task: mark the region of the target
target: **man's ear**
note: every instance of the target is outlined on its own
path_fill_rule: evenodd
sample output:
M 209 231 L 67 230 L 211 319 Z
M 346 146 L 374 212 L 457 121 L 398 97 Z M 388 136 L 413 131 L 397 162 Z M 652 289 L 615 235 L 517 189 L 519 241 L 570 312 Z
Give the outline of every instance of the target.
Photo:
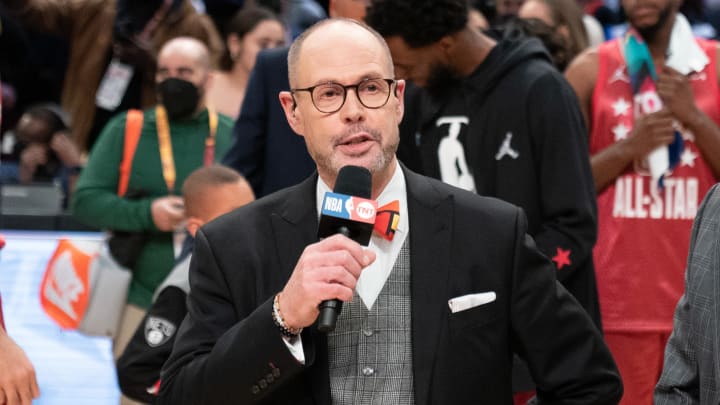
M 464 31 L 446 35 L 439 40 L 429 46 L 432 50 L 435 61 L 448 65 L 454 65 L 458 60 L 462 60 L 467 57 L 467 50 L 462 45 L 460 39 L 460 35 L 462 35 Z
M 186 228 L 190 234 L 194 237 L 199 228 L 203 225 L 204 225 L 204 221 L 196 217 L 192 216 L 190 216 L 187 220 L 186 224 Z
M 402 120 L 404 113 L 404 101 L 406 84 L 405 80 L 397 80 L 395 84 L 395 91 L 394 93 L 397 100 L 396 112 L 397 116 L 397 121 L 399 124 Z
M 455 35 L 446 35 L 436 42 L 436 46 L 443 56 L 447 57 L 446 58 L 454 52 L 457 41 Z
M 298 134 L 303 135 L 304 133 L 301 114 L 297 107 L 296 103 L 291 92 L 287 91 L 283 91 L 279 93 L 279 100 L 284 111 L 287 120 L 291 128 L 294 132 Z

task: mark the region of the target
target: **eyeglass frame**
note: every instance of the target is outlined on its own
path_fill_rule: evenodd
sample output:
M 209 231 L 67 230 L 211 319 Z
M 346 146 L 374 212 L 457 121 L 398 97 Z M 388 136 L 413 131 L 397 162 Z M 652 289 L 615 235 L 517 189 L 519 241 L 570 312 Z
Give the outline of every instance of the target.
M 291 97 L 292 95 L 294 105 L 293 108 L 298 105 L 295 99 L 295 92 L 302 91 L 310 92 L 311 102 L 315 109 L 324 114 L 333 114 L 341 110 L 347 99 L 348 89 L 354 89 L 357 99 L 363 107 L 370 109 L 378 109 L 384 107 L 387 103 L 389 101 L 390 95 L 394 91 L 392 90 L 393 84 L 397 83 L 397 79 L 379 78 L 365 78 L 360 81 L 351 85 L 344 85 L 336 82 L 330 81 L 316 84 L 316 85 L 304 88 L 298 88 L 290 89 Z M 315 88 L 329 84 L 334 84 L 343 88 L 343 99 L 339 106 L 336 110 L 328 112 L 324 111 L 317 107 L 314 99 L 313 92 Z M 376 107 L 369 107 L 363 102 L 358 92 L 358 87 L 364 83 L 371 80 L 381 80 L 389 84 L 389 89 L 386 100 L 380 105 Z M 394 92 L 397 96 L 397 85 Z

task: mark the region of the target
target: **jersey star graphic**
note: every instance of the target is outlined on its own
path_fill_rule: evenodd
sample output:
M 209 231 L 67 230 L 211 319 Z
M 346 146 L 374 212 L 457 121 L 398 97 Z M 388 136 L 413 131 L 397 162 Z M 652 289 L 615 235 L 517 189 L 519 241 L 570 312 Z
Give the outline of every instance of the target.
M 620 123 L 613 128 L 612 127 L 612 131 L 614 135 L 615 142 L 626 139 L 628 134 L 630 131 L 630 129 L 622 123 Z
M 695 159 L 699 156 L 690 149 L 686 147 L 683 151 L 681 155 L 681 166 L 685 166 L 694 167 L 695 163 Z
M 631 104 L 623 98 L 618 98 L 616 102 L 612 104 L 613 112 L 614 112 L 614 116 L 624 116 L 628 114 L 628 111 L 631 106 Z
M 568 265 L 568 266 L 572 264 L 569 257 L 572 251 L 569 250 L 565 250 L 557 246 L 556 255 L 552 259 L 556 264 L 558 270 L 562 269 L 564 266 Z

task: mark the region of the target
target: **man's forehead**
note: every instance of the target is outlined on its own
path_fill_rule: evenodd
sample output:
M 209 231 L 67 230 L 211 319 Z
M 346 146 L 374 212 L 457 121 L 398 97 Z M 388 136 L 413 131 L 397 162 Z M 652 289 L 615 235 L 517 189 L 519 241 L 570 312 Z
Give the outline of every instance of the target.
M 177 64 L 186 64 L 190 65 L 195 63 L 197 59 L 197 55 L 187 53 L 180 50 L 171 50 L 161 53 L 158 57 L 158 64 L 166 64 L 170 63 Z
M 192 41 L 176 40 L 165 45 L 160 52 L 157 59 L 158 66 L 166 64 L 194 66 L 199 64 L 203 57 L 204 51 L 200 42 Z
M 158 61 L 158 69 L 178 69 L 195 70 L 200 65 L 196 62 L 191 60 L 186 59 L 184 60 L 168 60 Z
M 301 48 L 298 60 L 298 79 L 322 80 L 329 79 L 327 75 L 345 74 L 350 75 L 357 74 L 369 76 L 379 75 L 385 77 L 391 74 L 389 70 L 392 64 L 387 53 L 376 37 L 360 27 L 343 31 L 337 34 L 319 30 L 307 39 Z

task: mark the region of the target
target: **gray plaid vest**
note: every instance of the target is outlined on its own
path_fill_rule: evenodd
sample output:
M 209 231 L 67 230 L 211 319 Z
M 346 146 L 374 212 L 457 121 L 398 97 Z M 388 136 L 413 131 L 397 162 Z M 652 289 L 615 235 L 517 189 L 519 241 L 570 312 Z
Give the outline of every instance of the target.
M 358 294 L 354 295 L 352 302 L 344 304 L 338 319 L 335 331 L 328 334 L 328 352 L 330 384 L 333 405 L 371 404 L 376 405 L 414 405 L 412 362 L 411 325 L 410 253 L 408 236 L 389 276 L 372 308 L 368 311 Z

